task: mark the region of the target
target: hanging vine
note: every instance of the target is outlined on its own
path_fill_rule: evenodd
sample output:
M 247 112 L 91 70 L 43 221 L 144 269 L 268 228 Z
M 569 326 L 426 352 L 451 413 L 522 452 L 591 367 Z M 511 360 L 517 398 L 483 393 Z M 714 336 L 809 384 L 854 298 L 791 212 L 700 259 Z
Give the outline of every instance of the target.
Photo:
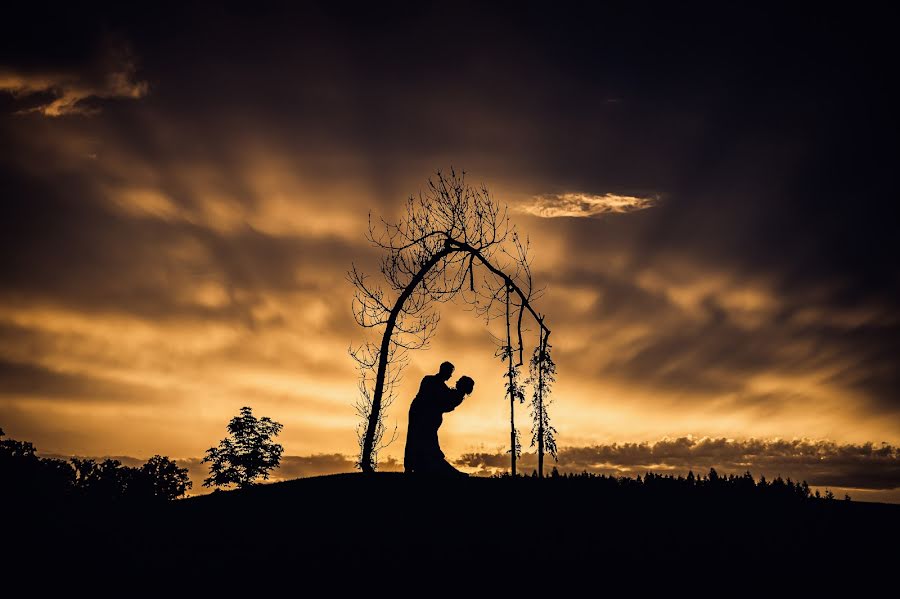
M 529 363 L 529 382 L 533 387 L 533 392 L 531 406 L 531 414 L 533 421 L 531 447 L 537 446 L 538 462 L 538 476 L 543 478 L 543 470 L 544 452 L 548 453 L 557 461 L 556 429 L 552 426 L 547 409 L 552 402 L 550 396 L 556 373 L 556 365 L 551 356 L 551 346 L 549 342 L 549 333 L 542 330 L 539 345 L 536 347 Z
M 510 407 L 510 447 L 509 451 L 511 460 L 511 475 L 516 477 L 517 469 L 517 461 L 521 456 L 521 445 L 519 432 L 515 424 L 515 406 L 517 402 L 523 404 L 525 400 L 525 388 L 519 381 L 521 363 L 514 363 L 513 358 L 515 351 L 512 344 L 510 313 L 511 297 L 511 290 L 507 285 L 505 302 L 506 328 L 506 341 L 501 347 L 498 355 L 507 368 L 503 376 L 505 380 L 504 384 L 505 396 L 509 399 Z

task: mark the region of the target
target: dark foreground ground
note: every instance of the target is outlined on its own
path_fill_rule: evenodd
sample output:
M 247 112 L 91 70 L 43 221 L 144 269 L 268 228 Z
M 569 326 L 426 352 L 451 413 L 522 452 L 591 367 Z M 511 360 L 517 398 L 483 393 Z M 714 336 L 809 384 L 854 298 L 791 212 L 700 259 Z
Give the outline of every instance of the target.
M 81 580 L 89 573 L 157 582 L 176 575 L 214 582 L 232 579 L 261 584 L 271 578 L 323 578 L 340 585 L 382 577 L 430 577 L 436 589 L 445 578 L 515 579 L 527 587 L 528 580 L 575 576 L 640 585 L 670 581 L 730 580 L 739 585 L 763 584 L 787 575 L 796 581 L 893 577 L 900 562 L 900 506 L 857 502 L 748 497 L 725 492 L 612 487 L 590 479 L 473 479 L 439 482 L 410 479 L 402 474 L 383 473 L 375 475 L 351 474 L 303 479 L 192 498 L 158 506 L 17 504 L 4 508 L 3 561 L 7 584 L 36 562 L 58 580 Z

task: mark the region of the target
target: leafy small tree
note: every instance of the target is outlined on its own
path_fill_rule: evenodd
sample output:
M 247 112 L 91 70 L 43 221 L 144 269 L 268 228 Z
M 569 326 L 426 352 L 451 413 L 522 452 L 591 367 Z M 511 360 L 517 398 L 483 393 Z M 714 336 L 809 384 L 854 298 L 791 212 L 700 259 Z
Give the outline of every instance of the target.
M 242 407 L 239 416 L 234 417 L 227 426 L 229 436 L 222 440 L 218 446 L 207 450 L 203 463 L 210 463 L 210 475 L 203 483 L 203 487 L 218 486 L 226 487 L 233 484 L 240 488 L 251 486 L 258 478 L 269 479 L 269 471 L 279 466 L 283 447 L 272 440 L 282 430 L 283 425 L 267 417 L 255 418 L 250 407 Z

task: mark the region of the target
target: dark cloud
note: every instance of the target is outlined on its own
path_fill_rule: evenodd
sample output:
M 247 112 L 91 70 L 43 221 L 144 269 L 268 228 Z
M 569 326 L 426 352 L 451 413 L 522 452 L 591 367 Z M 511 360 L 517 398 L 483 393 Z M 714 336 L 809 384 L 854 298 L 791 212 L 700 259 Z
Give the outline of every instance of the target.
M 95 401 L 100 402 L 127 402 L 139 398 L 144 401 L 155 396 L 153 390 L 136 385 L 101 379 L 82 373 L 70 373 L 58 371 L 33 364 L 10 362 L 0 358 L 0 378 L 3 382 L 0 392 L 0 397 L 26 397 L 35 399 Z
M 49 38 L 54 29 L 50 26 L 32 36 L 19 46 L 21 30 L 9 36 L 16 45 L 11 48 L 4 43 L 0 48 L 0 94 L 11 98 L 10 108 L 18 115 L 36 114 L 48 117 L 57 117 L 73 115 L 98 115 L 104 103 L 110 100 L 139 99 L 147 95 L 149 88 L 148 82 L 138 79 L 136 61 L 129 44 L 113 35 L 99 33 L 93 38 L 86 36 L 76 40 L 72 36 Z M 49 49 L 54 46 L 64 47 L 71 43 L 72 54 L 64 57 Z M 35 42 L 41 45 L 36 50 L 33 46 Z M 28 32 L 30 22 L 23 29 Z M 34 51 L 26 54 L 25 49 Z
M 806 288 L 784 291 L 777 285 L 778 270 L 743 273 L 717 264 L 721 256 L 685 258 L 668 252 L 644 258 L 636 265 L 632 247 L 609 247 L 601 235 L 612 227 L 597 232 L 599 250 L 595 260 L 574 254 L 538 277 L 549 285 L 547 296 L 556 329 L 564 336 L 578 335 L 589 348 L 605 349 L 608 355 L 599 360 L 594 350 L 561 348 L 559 354 L 575 375 L 590 376 L 598 373 L 653 388 L 697 393 L 698 402 L 715 393 L 740 390 L 755 377 L 768 373 L 776 376 L 796 377 L 819 372 L 823 381 L 845 390 L 846 395 L 860 391 L 875 410 L 894 415 L 900 408 L 897 399 L 898 382 L 893 357 L 899 351 L 900 321 L 883 298 L 846 306 L 831 301 L 826 290 L 831 287 L 825 280 Z M 580 310 L 557 309 L 573 291 L 596 293 L 596 300 Z M 639 330 L 618 342 L 616 333 Z
M 697 439 L 683 437 L 650 443 L 630 443 L 560 448 L 558 463 L 545 461 L 545 465 L 556 465 L 561 472 L 590 472 L 631 476 L 649 471 L 660 473 L 671 472 L 683 475 L 690 470 L 702 475 L 712 467 L 721 473 L 742 473 L 748 470 L 757 475 L 791 477 L 796 480 L 806 480 L 810 485 L 870 489 L 894 489 L 900 486 L 900 449 L 887 443 L 839 444 L 829 441 L 763 439 L 734 440 L 710 438 Z M 457 465 L 480 470 L 484 473 L 509 469 L 509 455 L 505 453 L 466 453 L 456 460 Z M 537 466 L 535 453 L 524 453 L 520 461 L 522 472 L 529 472 Z
M 94 115 L 101 112 L 97 101 L 113 98 L 138 99 L 146 95 L 148 87 L 146 82 L 134 80 L 134 66 L 127 62 L 116 66 L 98 82 L 84 81 L 79 75 L 54 73 L 40 74 L 23 74 L 12 71 L 0 72 L 0 92 L 6 92 L 25 106 L 17 110 L 18 114 L 38 113 L 44 116 L 55 117 L 70 115 Z
M 306 271 L 314 274 L 328 266 L 326 279 L 338 279 L 353 259 L 361 255 L 342 239 L 266 234 L 246 224 L 227 234 L 183 220 L 170 220 L 124 214 L 104 203 L 87 177 L 65 176 L 37 179 L 7 172 L 0 182 L 6 198 L 11 198 L 11 217 L 0 226 L 4 280 L 0 293 L 12 300 L 23 299 L 61 304 L 90 312 L 118 311 L 151 318 L 184 318 L 253 322 L 252 309 L 267 292 L 316 291 L 323 278 L 303 277 Z M 211 305 L 191 297 L 191 291 L 209 284 L 220 287 L 224 296 Z

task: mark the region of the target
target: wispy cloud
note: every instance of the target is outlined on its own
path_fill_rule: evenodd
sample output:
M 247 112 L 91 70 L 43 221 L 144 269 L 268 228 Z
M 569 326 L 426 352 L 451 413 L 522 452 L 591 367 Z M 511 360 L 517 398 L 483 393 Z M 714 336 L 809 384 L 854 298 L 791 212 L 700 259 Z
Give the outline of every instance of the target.
M 659 197 L 643 197 L 623 195 L 609 193 L 598 195 L 583 193 L 564 193 L 562 194 L 546 194 L 535 196 L 530 203 L 524 205 L 520 208 L 523 212 L 536 216 L 546 218 L 569 217 L 594 217 L 606 214 L 615 214 L 631 212 L 647 209 L 655 205 Z
M 0 92 L 6 92 L 19 99 L 34 99 L 38 103 L 18 111 L 22 113 L 38 113 L 50 117 L 78 114 L 83 115 L 96 114 L 100 110 L 91 100 L 108 99 L 138 99 L 147 95 L 149 87 L 148 83 L 136 78 L 136 64 L 127 51 L 117 51 L 104 58 L 103 63 L 92 72 L 69 72 L 57 71 L 29 73 L 0 68 Z

